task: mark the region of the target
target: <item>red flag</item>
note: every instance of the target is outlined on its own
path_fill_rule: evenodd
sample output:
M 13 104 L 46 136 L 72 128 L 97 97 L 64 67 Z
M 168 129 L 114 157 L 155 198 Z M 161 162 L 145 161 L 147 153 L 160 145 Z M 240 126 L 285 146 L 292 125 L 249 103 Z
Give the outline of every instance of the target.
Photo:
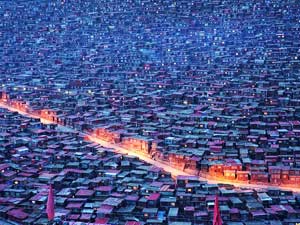
M 214 214 L 213 225 L 222 225 L 222 220 L 221 215 L 219 209 L 218 195 L 216 195 L 215 199 L 214 210 Z
M 54 208 L 54 194 L 52 186 L 52 184 L 50 184 L 49 191 L 48 195 L 47 206 L 46 210 L 48 218 L 49 221 L 53 220 L 55 215 Z

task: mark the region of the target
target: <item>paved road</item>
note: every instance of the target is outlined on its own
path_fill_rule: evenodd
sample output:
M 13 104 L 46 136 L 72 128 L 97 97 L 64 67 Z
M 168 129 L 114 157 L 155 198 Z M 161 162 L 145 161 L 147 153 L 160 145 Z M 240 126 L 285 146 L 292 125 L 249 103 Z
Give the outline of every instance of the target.
M 149 157 L 138 153 L 139 152 L 131 151 L 129 150 L 121 147 L 115 144 L 112 144 L 104 141 L 91 135 L 87 135 L 90 140 L 103 146 L 108 148 L 112 148 L 116 150 L 115 151 L 120 153 L 138 157 L 138 158 L 147 162 L 151 164 L 160 168 L 161 168 L 167 172 L 169 172 L 175 177 L 179 175 L 184 175 L 188 176 L 191 175 L 187 173 L 172 167 L 168 165 L 154 160 Z
M 112 148 L 115 152 L 119 153 L 124 154 L 135 156 L 142 160 L 155 166 L 161 168 L 165 171 L 171 173 L 172 177 L 176 177 L 180 175 L 190 176 L 191 174 L 175 168 L 167 164 L 162 162 L 156 161 L 147 156 L 137 153 L 139 152 L 131 151 L 128 149 L 123 148 L 116 144 L 112 144 L 108 142 L 102 140 L 86 133 L 80 132 L 81 135 L 88 137 L 91 141 L 99 144 L 107 148 Z M 300 188 L 296 188 L 290 187 L 280 186 L 265 184 L 254 184 L 238 183 L 226 180 L 222 180 L 213 178 L 208 179 L 203 177 L 199 176 L 199 180 L 208 182 L 210 184 L 216 184 L 220 183 L 233 185 L 237 187 L 244 188 L 258 189 L 275 188 L 279 188 L 283 190 L 291 190 L 295 192 L 300 192 Z M 11 111 L 16 111 L 22 115 L 29 117 L 40 118 L 35 115 L 29 114 L 25 112 L 16 109 L 8 106 L 0 102 L 0 107 L 5 108 Z M 77 131 L 72 128 L 65 126 L 58 125 L 58 129 L 68 132 Z M 49 124 L 53 123 L 52 121 L 41 119 L 41 123 Z
M 166 164 L 162 162 L 156 161 L 146 156 L 142 155 L 137 152 L 131 151 L 127 149 L 125 149 L 115 144 L 112 144 L 90 135 L 88 135 L 89 139 L 94 142 L 100 144 L 105 147 L 115 149 L 115 151 L 125 154 L 136 156 L 142 160 L 143 160 L 166 171 L 171 173 L 173 177 L 177 177 L 179 175 L 183 175 L 190 176 L 193 174 L 190 174 L 181 170 L 179 170 Z M 233 185 L 237 187 L 244 188 L 262 189 L 271 188 L 279 188 L 283 190 L 291 190 L 295 192 L 300 192 L 300 188 L 285 187 L 281 187 L 273 185 L 255 184 L 249 184 L 232 182 L 227 180 L 215 179 L 209 179 L 199 176 L 199 180 L 208 182 L 210 184 L 216 184 L 221 183 Z
M 53 122 L 52 121 L 41 118 L 33 114 L 30 114 L 28 113 L 17 109 L 9 106 L 0 101 L 0 106 L 1 108 L 5 108 L 10 111 L 14 112 L 18 112 L 20 114 L 24 116 L 33 118 L 40 119 L 42 123 L 47 124 L 53 124 Z

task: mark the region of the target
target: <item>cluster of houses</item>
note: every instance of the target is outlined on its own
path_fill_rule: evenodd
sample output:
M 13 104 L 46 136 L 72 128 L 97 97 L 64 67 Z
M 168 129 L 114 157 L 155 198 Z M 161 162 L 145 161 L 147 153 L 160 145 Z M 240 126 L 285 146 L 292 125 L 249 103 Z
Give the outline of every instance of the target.
M 0 193 L 2 200 L 0 217 L 26 224 L 45 224 L 44 207 L 48 182 L 54 182 L 57 203 L 62 221 L 92 221 L 105 224 L 156 224 L 165 223 L 210 224 L 213 205 L 212 195 L 219 192 L 222 217 L 227 224 L 234 224 L 273 220 L 296 220 L 299 213 L 299 201 L 295 193 L 279 190 L 239 190 L 232 187 L 212 185 L 200 182 L 196 177 L 218 180 L 224 183 L 257 184 L 300 189 L 300 1 L 258 0 L 182 0 L 178 1 L 164 0 L 115 1 L 111 0 L 84 1 L 41 0 L 37 1 L 12 1 L 8 4 L 0 3 L 0 103 L 53 123 L 44 126 L 38 119 L 22 118 L 16 114 L 3 111 L 1 115 L 1 180 Z M 102 140 L 166 164 L 192 175 L 183 182 L 172 180 L 170 175 L 135 158 L 118 155 L 109 149 L 88 143 L 81 137 L 80 132 L 92 134 Z M 76 131 L 65 134 L 55 129 L 59 124 Z
M 35 225 L 47 224 L 46 204 L 49 188 L 49 184 L 53 184 L 55 204 L 55 218 L 52 224 L 92 224 L 157 225 L 161 224 L 200 225 L 208 225 L 212 224 L 215 196 L 219 195 L 219 204 L 221 216 L 224 224 L 233 225 L 276 224 L 294 224 L 300 221 L 300 194 L 278 188 L 252 189 L 237 188 L 231 185 L 219 184 L 211 184 L 199 180 L 197 176 L 179 176 L 174 180 L 170 174 L 133 156 L 117 154 L 113 150 L 91 142 L 85 141 L 80 133 L 72 131 L 66 131 L 54 124 L 44 124 L 37 119 L 22 116 L 15 112 L 0 108 L 0 220 L 10 224 Z
M 223 103 L 224 107 L 209 106 L 208 102 L 192 105 L 173 105 L 169 103 L 169 107 L 160 105 L 155 108 L 146 101 L 141 103 L 137 108 L 128 107 L 128 109 L 113 109 L 111 104 L 97 104 L 98 99 L 103 98 L 100 90 L 99 98 L 94 95 L 71 96 L 59 95 L 50 93 L 42 106 L 38 100 L 38 95 L 42 90 L 29 90 L 25 93 L 20 91 L 15 95 L 6 90 L 2 92 L 1 102 L 18 110 L 33 114 L 50 121 L 94 134 L 99 138 L 110 143 L 116 144 L 133 151 L 137 151 L 150 157 L 164 162 L 184 171 L 197 175 L 241 182 L 255 183 L 259 182 L 287 186 L 299 186 L 300 182 L 300 121 L 297 115 L 297 108 L 295 104 L 282 108 L 279 103 L 275 106 L 263 105 L 254 102 L 263 98 L 257 97 L 239 102 L 234 108 L 231 102 L 233 95 L 229 98 L 229 102 Z M 210 97 L 211 101 L 221 98 L 220 94 Z M 252 104 L 257 106 L 246 106 L 246 112 L 241 107 L 246 104 Z M 223 93 L 232 90 L 233 86 L 223 89 Z M 89 100 L 83 105 L 78 103 L 85 98 Z M 110 99 L 111 90 L 106 98 Z M 252 112 L 246 115 L 250 107 Z M 227 110 L 237 111 L 231 114 Z M 243 86 L 243 82 L 239 82 L 239 86 Z M 104 109 L 97 110 L 99 107 Z M 278 87 L 278 91 L 282 88 Z

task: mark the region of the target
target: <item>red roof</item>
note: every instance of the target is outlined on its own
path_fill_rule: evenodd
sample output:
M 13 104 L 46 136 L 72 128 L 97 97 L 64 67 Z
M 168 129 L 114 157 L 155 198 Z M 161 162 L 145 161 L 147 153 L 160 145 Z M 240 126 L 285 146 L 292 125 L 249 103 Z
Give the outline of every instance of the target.
M 23 220 L 27 218 L 28 216 L 28 214 L 22 211 L 24 210 L 21 209 L 14 209 L 12 210 L 7 213 L 8 215 L 20 220 Z
M 153 201 L 155 201 L 159 199 L 160 195 L 159 193 L 155 193 L 151 194 L 148 198 L 148 200 Z
M 98 186 L 100 187 L 96 187 L 95 190 L 99 191 L 103 191 L 107 192 L 112 190 L 114 188 L 111 186 Z
M 90 214 L 84 213 L 86 214 L 81 214 L 80 219 L 81 220 L 88 220 L 88 222 L 91 218 L 92 214 Z
M 68 218 L 72 220 L 78 220 L 80 218 L 80 214 L 70 214 L 69 216 L 68 214 Z
M 110 220 L 107 218 L 96 218 L 95 223 L 100 224 L 108 224 L 106 223 Z
M 10 167 L 8 164 L 0 164 L 0 170 L 4 170 Z
M 140 222 L 132 221 L 127 221 L 125 225 L 141 225 L 141 223 Z
M 82 190 L 84 189 L 80 190 L 76 193 L 76 196 L 90 196 L 94 194 L 94 191 L 92 190 Z
M 77 208 L 77 209 L 81 208 L 83 203 L 69 203 L 66 208 L 69 209 Z
M 192 206 L 186 206 L 185 208 L 184 206 L 184 211 L 194 211 L 196 209 Z

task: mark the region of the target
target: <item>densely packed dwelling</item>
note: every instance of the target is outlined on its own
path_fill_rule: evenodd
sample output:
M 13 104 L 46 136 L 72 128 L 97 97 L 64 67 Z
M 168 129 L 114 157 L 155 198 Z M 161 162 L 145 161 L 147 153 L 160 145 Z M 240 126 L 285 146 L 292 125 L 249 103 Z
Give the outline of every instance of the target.
M 299 116 L 300 75 L 299 71 L 300 53 L 300 4 L 297 0 L 281 1 L 277 0 L 257 1 L 235 0 L 198 0 L 192 1 L 148 0 L 134 1 L 130 0 L 26 1 L 17 0 L 9 3 L 5 1 L 0 2 L 0 89 L 0 100 L 2 104 L 73 129 L 90 133 L 105 141 L 125 148 L 193 175 L 218 180 L 224 183 L 262 184 L 281 187 L 299 188 L 300 174 L 300 120 Z M 266 191 L 267 196 L 257 190 L 249 191 L 250 201 L 241 198 L 237 208 L 227 201 L 229 210 L 222 209 L 224 198 L 220 197 L 222 215 L 225 221 L 243 221 L 265 219 L 284 220 L 299 209 L 297 197 L 283 191 L 283 201 L 273 197 L 280 194 L 280 190 Z M 183 205 L 189 201 L 177 193 L 182 189 L 171 185 L 173 200 L 154 195 L 149 199 L 157 199 L 157 205 L 137 212 L 149 216 L 140 220 L 159 218 L 175 218 L 183 216 L 191 218 L 196 214 L 199 219 L 189 219 L 190 223 L 200 224 L 210 220 L 211 201 L 207 206 L 211 188 L 216 191 L 217 187 L 205 187 L 195 181 L 195 191 L 193 185 L 185 187 L 193 192 L 207 190 L 195 205 Z M 17 165 L 29 161 L 12 157 L 16 154 L 26 158 L 33 153 L 35 144 L 47 143 L 54 131 L 35 121 L 40 129 L 28 132 L 24 137 L 33 138 L 33 146 L 25 141 L 24 145 L 15 140 L 14 135 L 27 124 L 17 124 L 3 133 L 3 162 L 9 158 Z M 51 169 L 41 177 L 44 185 L 57 178 L 51 177 L 65 168 L 74 170 L 90 168 L 82 168 L 79 159 L 67 163 Z M 117 160 L 102 169 L 117 170 L 111 172 L 116 182 L 125 179 L 125 183 L 132 184 L 126 178 L 126 173 L 119 177 L 119 169 L 124 167 L 135 170 L 130 160 L 123 162 Z M 59 139 L 56 147 L 42 157 L 34 159 L 37 164 L 47 155 L 51 155 L 81 149 L 81 144 L 67 144 Z M 84 202 L 75 203 L 71 207 L 76 206 L 67 220 L 80 221 Z M 31 204 L 24 207 L 16 207 L 6 218 L 19 214 L 24 216 Z M 67 181 L 85 185 L 81 176 L 67 175 Z M 171 212 L 160 213 L 163 204 L 175 204 Z M 133 174 L 138 177 L 147 177 L 145 173 L 153 170 L 144 169 Z M 248 203 L 253 199 L 264 202 L 259 208 Z M 231 209 L 236 215 L 235 219 L 224 217 Z M 102 223 L 114 223 L 103 219 L 117 217 L 100 216 Z M 89 198 L 96 195 L 88 190 L 86 196 L 78 198 Z M 10 121 L 3 115 L 3 125 Z M 104 151 L 104 158 L 113 153 Z M 88 215 L 83 215 L 84 221 L 89 221 Z M 8 170 L 13 178 L 16 171 Z M 270 208 L 265 202 L 277 205 Z M 177 201 L 182 198 L 186 200 L 182 204 Z M 12 150 L 9 142 L 15 143 Z M 94 152 L 93 147 L 86 152 Z M 4 183 L 11 179 L 8 175 Z M 111 209 L 105 206 L 103 211 Z
M 234 181 L 255 183 L 260 182 L 288 186 L 298 186 L 300 180 L 299 157 L 300 153 L 299 132 L 299 3 L 295 1 L 284 2 L 272 1 L 267 2 L 259 1 L 181 1 L 177 2 L 163 1 L 143 1 L 136 3 L 129 1 L 116 2 L 112 1 L 84 2 L 53 2 L 42 1 L 34 4 L 23 2 L 19 4 L 3 5 L 2 44 L 1 54 L 4 58 L 1 62 L 2 99 L 13 107 L 32 112 L 57 123 L 96 133 L 99 138 L 114 143 L 120 143 L 123 147 L 138 151 L 196 175 Z
M 73 222 L 93 224 L 211 224 L 213 213 L 215 194 L 219 195 L 220 210 L 223 221 L 227 224 L 269 224 L 293 223 L 299 221 L 299 214 L 300 198 L 299 194 L 274 188 L 267 188 L 259 190 L 235 188 L 231 185 L 211 184 L 199 180 L 197 176 L 178 176 L 175 181 L 170 174 L 135 157 L 115 153 L 112 149 L 106 148 L 98 144 L 86 141 L 78 132 L 66 131 L 54 124 L 42 124 L 39 120 L 22 116 L 15 112 L 0 110 L 0 156 L 1 160 L 0 167 L 0 223 L 17 224 L 47 224 L 46 206 L 49 184 L 53 184 L 55 204 L 55 223 L 73 224 Z

